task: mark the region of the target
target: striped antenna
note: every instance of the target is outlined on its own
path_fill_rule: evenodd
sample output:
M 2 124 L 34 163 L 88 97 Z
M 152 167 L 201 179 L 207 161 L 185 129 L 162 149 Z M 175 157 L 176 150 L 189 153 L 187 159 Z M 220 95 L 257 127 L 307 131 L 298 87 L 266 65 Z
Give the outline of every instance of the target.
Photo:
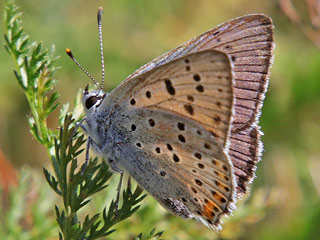
M 97 17 L 98 25 L 99 36 L 100 48 L 101 61 L 102 69 L 102 79 L 101 83 L 100 90 L 103 90 L 104 85 L 105 71 L 104 60 L 103 49 L 102 32 L 101 21 L 103 10 L 101 6 L 98 11 Z
M 98 89 L 99 85 L 98 82 L 84 69 L 74 57 L 70 49 L 68 48 L 67 47 L 66 52 L 68 55 L 73 61 L 74 63 L 75 61 L 76 65 L 78 65 L 79 68 L 91 79 Z

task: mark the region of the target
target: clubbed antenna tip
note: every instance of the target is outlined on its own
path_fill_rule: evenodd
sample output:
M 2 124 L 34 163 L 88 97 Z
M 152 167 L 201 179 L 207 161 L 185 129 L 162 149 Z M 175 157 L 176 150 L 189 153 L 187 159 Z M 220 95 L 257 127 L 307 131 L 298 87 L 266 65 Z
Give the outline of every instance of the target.
M 80 69 L 91 79 L 98 89 L 99 85 L 98 82 L 84 69 L 74 57 L 70 49 L 68 48 L 65 50 L 67 54 Z
M 74 58 L 72 54 L 70 49 L 68 48 L 65 50 L 69 57 L 72 59 Z
M 102 79 L 100 88 L 102 91 L 104 86 L 105 70 L 104 61 L 103 48 L 102 31 L 101 21 L 103 10 L 101 6 L 98 11 L 97 19 L 98 25 L 98 32 L 99 36 L 100 50 L 101 61 L 102 73 Z
M 100 45 L 101 67 L 102 65 L 102 79 L 100 87 L 100 91 L 101 89 L 102 91 L 104 86 L 105 72 L 104 60 L 103 49 L 102 32 L 101 21 L 103 10 L 101 6 L 98 10 L 97 18 L 98 24 L 99 41 Z M 74 57 L 70 49 L 68 48 L 67 47 L 66 52 L 68 55 L 78 66 L 93 82 L 96 86 L 98 89 L 99 87 L 99 85 L 97 81 L 84 69 Z

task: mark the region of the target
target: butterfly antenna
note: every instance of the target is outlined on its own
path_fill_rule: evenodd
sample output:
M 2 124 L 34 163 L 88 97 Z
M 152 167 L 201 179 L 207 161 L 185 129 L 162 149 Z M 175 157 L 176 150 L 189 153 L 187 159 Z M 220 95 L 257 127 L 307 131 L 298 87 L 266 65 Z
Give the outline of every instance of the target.
M 98 25 L 99 38 L 100 46 L 101 66 L 102 64 L 102 80 L 100 88 L 100 90 L 103 90 L 104 85 L 105 71 L 104 60 L 103 49 L 102 32 L 101 21 L 103 10 L 101 6 L 98 11 L 97 17 Z
M 98 89 L 99 85 L 98 82 L 84 69 L 74 57 L 70 49 L 68 48 L 67 47 L 66 52 L 68 55 L 79 68 L 91 79 Z

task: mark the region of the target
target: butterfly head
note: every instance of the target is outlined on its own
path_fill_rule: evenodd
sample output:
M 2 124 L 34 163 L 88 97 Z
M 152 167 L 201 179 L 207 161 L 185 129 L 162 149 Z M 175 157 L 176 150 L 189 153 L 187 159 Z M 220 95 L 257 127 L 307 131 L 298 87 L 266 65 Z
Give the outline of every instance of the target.
M 68 47 L 66 50 L 67 55 L 71 58 L 76 65 L 90 78 L 97 88 L 94 90 L 89 92 L 88 88 L 88 84 L 85 88 L 83 92 L 83 96 L 82 100 L 83 106 L 86 112 L 92 112 L 96 111 L 106 96 L 107 94 L 102 90 L 104 85 L 104 77 L 105 75 L 104 60 L 103 52 L 101 23 L 102 10 L 101 6 L 98 11 L 98 24 L 100 48 L 101 61 L 102 71 L 102 80 L 100 85 L 80 64 L 74 57 L 70 49 Z
M 83 91 L 83 96 L 82 100 L 83 106 L 86 112 L 92 112 L 96 110 L 100 105 L 106 96 L 107 94 L 103 91 L 100 89 L 95 90 L 91 91 L 88 90 L 88 84 Z

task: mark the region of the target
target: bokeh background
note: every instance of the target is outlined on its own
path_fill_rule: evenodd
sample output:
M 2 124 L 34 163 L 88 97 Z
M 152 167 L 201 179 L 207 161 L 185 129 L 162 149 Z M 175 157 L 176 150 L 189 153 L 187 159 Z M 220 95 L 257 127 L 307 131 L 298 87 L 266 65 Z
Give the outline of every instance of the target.
M 151 197 L 147 197 L 138 213 L 117 226 L 119 230 L 107 239 L 130 239 L 141 232 L 147 233 L 154 227 L 165 232 L 162 238 L 169 239 L 320 239 L 320 50 L 320 0 L 237 0 L 106 0 L 102 1 L 68 0 L 15 0 L 22 13 L 23 27 L 33 40 L 42 41 L 45 46 L 55 45 L 57 55 L 61 56 L 55 65 L 62 67 L 55 76 L 58 81 L 57 90 L 61 95 L 61 103 L 72 102 L 76 94 L 89 80 L 65 54 L 65 48 L 69 47 L 80 62 L 96 79 L 100 79 L 101 72 L 96 21 L 96 13 L 99 6 L 104 7 L 103 30 L 106 70 L 106 89 L 111 90 L 136 69 L 150 60 L 226 20 L 250 13 L 265 13 L 274 20 L 276 49 L 269 88 L 263 109 L 261 120 L 265 150 L 262 161 L 258 165 L 257 175 L 250 194 L 238 204 L 238 210 L 231 217 L 224 220 L 224 230 L 218 234 L 195 222 L 181 220 L 165 212 Z M 42 174 L 42 166 L 49 167 L 49 159 L 44 148 L 30 135 L 27 120 L 29 110 L 26 99 L 13 74 L 14 65 L 10 56 L 0 46 L 0 183 L 1 189 L 0 224 L 13 224 L 12 239 L 37 239 L 39 232 L 43 232 L 42 239 L 57 239 L 57 229 L 53 208 L 57 198 L 48 187 Z M 106 198 L 114 196 L 116 191 L 109 190 L 108 197 L 103 196 L 97 197 L 93 203 L 93 208 L 104 208 Z M 51 128 L 57 127 L 58 111 L 49 118 Z M 0 13 L 2 16 L 4 4 L 0 2 Z M 1 33 L 3 33 L 3 21 L 1 24 Z

